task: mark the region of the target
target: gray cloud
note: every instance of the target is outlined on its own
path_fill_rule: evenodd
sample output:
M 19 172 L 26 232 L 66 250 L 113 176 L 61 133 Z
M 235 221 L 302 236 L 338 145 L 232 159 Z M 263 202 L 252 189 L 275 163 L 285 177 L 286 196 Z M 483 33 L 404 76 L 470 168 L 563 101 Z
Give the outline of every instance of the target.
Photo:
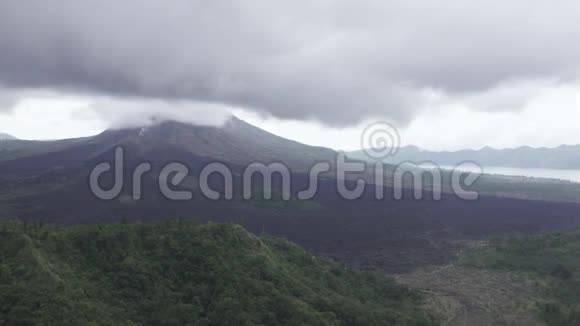
M 429 90 L 435 90 L 452 98 L 475 97 L 499 93 L 493 90 L 520 81 L 544 79 L 576 80 L 580 66 L 580 5 L 577 1 L 537 2 L 518 0 L 507 2 L 498 0 L 461 2 L 450 0 L 434 2 L 397 0 L 388 2 L 375 0 L 351 1 L 203 1 L 199 0 L 85 1 L 62 0 L 48 5 L 42 0 L 0 0 L 0 84 L 13 88 L 41 88 L 69 92 L 123 97 L 194 101 L 237 106 L 282 118 L 316 119 L 328 124 L 348 125 L 373 116 L 387 117 L 398 122 L 408 122 L 417 111 L 429 106 Z M 515 109 L 523 95 L 517 90 L 517 102 L 505 98 L 513 92 L 502 90 L 498 101 Z
M 218 104 L 197 103 L 190 101 L 170 101 L 150 99 L 146 100 L 133 100 L 129 101 L 106 97 L 99 97 L 91 101 L 88 105 L 88 114 L 81 116 L 76 116 L 75 118 L 92 121 L 101 121 L 111 128 L 144 127 L 155 124 L 161 121 L 170 120 L 175 120 L 200 125 L 208 125 L 219 126 L 226 122 L 231 116 L 230 110 L 228 108 Z
M 25 89 L 11 89 L 3 88 L 0 84 L 0 114 L 11 114 L 22 99 L 32 94 L 41 95 L 43 92 L 27 90 Z
M 17 103 L 18 99 L 9 93 L 7 94 L 3 94 L 0 89 L 0 114 L 8 112 L 11 112 L 14 107 Z

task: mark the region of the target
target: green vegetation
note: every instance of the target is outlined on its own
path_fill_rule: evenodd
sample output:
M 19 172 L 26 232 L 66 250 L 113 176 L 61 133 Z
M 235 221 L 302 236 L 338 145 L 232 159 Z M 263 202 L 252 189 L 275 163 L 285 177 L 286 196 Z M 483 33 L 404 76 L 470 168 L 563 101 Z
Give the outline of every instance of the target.
M 580 229 L 571 230 L 541 235 L 525 235 L 497 238 L 492 239 L 488 245 L 470 250 L 463 254 L 459 259 L 459 263 L 468 266 L 506 271 L 513 271 L 526 273 L 538 281 L 539 285 L 544 289 L 546 300 L 536 304 L 540 317 L 550 325 L 580 325 L 580 261 L 579 257 L 580 249 Z
M 199 225 L 189 220 L 173 220 L 158 224 L 119 224 L 65 227 L 32 223 L 0 223 L 0 324 L 23 325 L 345 325 L 431 325 L 436 324 L 418 308 L 421 299 L 419 294 L 395 283 L 392 279 L 379 274 L 354 271 L 328 259 L 313 256 L 288 241 L 251 235 L 239 226 L 231 224 L 211 224 Z

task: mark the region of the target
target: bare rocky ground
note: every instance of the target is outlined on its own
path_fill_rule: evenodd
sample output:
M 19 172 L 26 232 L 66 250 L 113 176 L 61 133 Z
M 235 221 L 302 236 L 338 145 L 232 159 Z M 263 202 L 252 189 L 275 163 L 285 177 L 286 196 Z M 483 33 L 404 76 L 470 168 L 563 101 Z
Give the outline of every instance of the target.
M 534 281 L 524 275 L 512 273 L 487 271 L 463 267 L 450 264 L 443 266 L 436 266 L 419 269 L 411 273 L 395 275 L 397 279 L 404 284 L 422 290 L 427 296 L 425 307 L 434 315 L 443 321 L 443 325 L 468 325 L 473 326 L 504 325 L 531 326 L 544 324 L 534 317 L 534 303 L 542 299 L 538 286 Z

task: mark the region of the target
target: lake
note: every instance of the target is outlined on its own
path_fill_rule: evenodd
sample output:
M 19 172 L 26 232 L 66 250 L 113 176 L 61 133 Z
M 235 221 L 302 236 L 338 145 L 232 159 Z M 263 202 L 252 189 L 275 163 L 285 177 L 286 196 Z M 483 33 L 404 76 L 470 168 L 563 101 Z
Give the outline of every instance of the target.
M 529 168 L 498 167 L 484 166 L 484 174 L 489 174 L 511 176 L 518 176 L 557 179 L 580 183 L 580 170 L 566 169 L 551 169 Z M 476 170 L 468 167 L 464 168 L 459 169 L 468 172 L 480 172 Z M 453 169 L 453 166 L 440 166 L 444 169 Z

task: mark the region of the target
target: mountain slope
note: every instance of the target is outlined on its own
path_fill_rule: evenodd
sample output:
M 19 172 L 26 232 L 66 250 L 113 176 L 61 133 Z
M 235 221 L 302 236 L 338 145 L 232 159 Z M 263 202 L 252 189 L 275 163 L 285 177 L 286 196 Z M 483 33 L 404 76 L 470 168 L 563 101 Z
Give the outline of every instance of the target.
M 555 148 L 542 148 L 522 147 L 511 149 L 495 149 L 488 147 L 478 150 L 443 151 L 439 152 L 423 150 L 415 146 L 406 146 L 401 148 L 396 155 L 387 158 L 386 162 L 393 164 L 398 164 L 404 161 L 412 161 L 416 162 L 431 161 L 441 165 L 453 166 L 465 161 L 474 161 L 483 166 L 515 167 L 522 168 L 542 168 L 565 169 L 580 169 L 580 145 L 563 145 Z M 349 153 L 349 157 L 366 160 L 366 156 L 362 150 Z
M 294 169 L 306 171 L 315 163 L 321 160 L 332 161 L 335 157 L 336 153 L 332 150 L 326 148 L 309 146 L 277 136 L 249 124 L 233 116 L 223 127 L 205 127 L 201 126 L 193 127 L 185 124 L 174 122 L 164 122 L 159 125 L 141 130 L 140 134 L 146 139 L 165 139 L 172 145 L 200 156 L 241 165 L 246 165 L 256 162 L 270 163 L 275 162 L 281 162 Z
M 4 133 L 1 133 L 0 131 L 0 141 L 5 140 L 15 140 L 18 139 L 8 134 Z
M 84 138 L 66 139 L 62 140 L 48 141 L 11 140 L 4 141 L 0 141 L 0 162 L 4 161 L 11 160 L 60 151 L 77 145 L 81 145 L 89 141 L 92 137 L 86 137 Z
M 483 269 L 522 273 L 531 277 L 543 288 L 542 300 L 538 300 L 535 307 L 537 314 L 549 325 L 580 325 L 580 262 L 577 257 L 580 249 L 580 229 L 573 229 L 559 232 L 547 233 L 540 235 L 524 235 L 494 238 L 485 245 L 466 251 L 460 258 L 459 262 L 464 265 Z
M 289 242 L 266 237 L 253 236 L 238 226 L 218 224 L 198 225 L 180 219 L 154 225 L 99 225 L 67 228 L 32 224 L 0 224 L 0 294 L 0 324 L 182 325 L 255 325 L 259 324 L 306 325 L 435 325 L 419 308 L 419 295 L 378 274 L 356 272 L 330 260 L 312 256 Z

